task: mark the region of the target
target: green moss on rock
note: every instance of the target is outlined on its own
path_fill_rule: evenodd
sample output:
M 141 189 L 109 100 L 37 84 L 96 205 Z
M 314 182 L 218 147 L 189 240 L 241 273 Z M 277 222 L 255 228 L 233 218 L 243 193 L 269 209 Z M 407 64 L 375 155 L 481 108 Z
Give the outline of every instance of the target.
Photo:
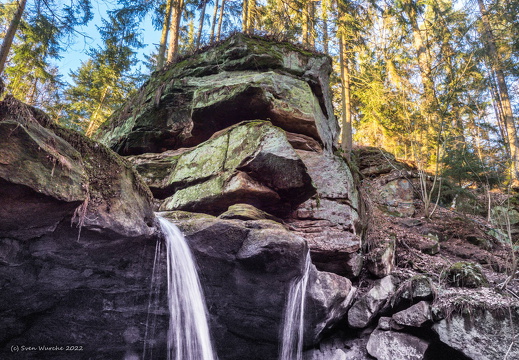
M 480 267 L 474 263 L 461 261 L 462 262 L 457 262 L 451 265 L 446 272 L 446 279 L 448 283 L 452 285 L 457 287 L 461 287 L 476 288 L 487 284 L 488 282 L 485 276 L 482 272 Z

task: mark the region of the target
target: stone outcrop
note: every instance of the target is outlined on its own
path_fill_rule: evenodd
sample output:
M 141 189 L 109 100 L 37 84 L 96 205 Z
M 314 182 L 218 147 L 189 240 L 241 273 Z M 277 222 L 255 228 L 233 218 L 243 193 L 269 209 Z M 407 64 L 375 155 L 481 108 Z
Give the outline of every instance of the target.
M 78 225 L 87 229 L 110 229 L 110 232 L 129 237 L 148 236 L 154 232 L 154 217 L 151 204 L 151 194 L 128 162 L 118 156 L 110 150 L 74 132 L 52 124 L 34 109 L 8 97 L 0 106 L 3 111 L 0 117 L 0 176 L 2 203 L 0 236 L 28 239 L 52 232 L 61 221 L 74 219 Z
M 312 147 L 316 141 L 329 150 L 335 145 L 339 128 L 334 118 L 329 85 L 329 75 L 331 71 L 331 63 L 328 57 L 301 50 L 289 44 L 279 43 L 274 45 L 260 38 L 237 35 L 205 53 L 195 55 L 162 71 L 154 73 L 148 81 L 132 99 L 109 119 L 97 136 L 99 140 L 121 154 L 128 155 L 194 146 L 208 139 L 213 133 L 245 120 L 267 120 L 291 133 L 301 134 L 294 143 L 302 143 L 303 147 Z M 304 137 L 310 137 L 310 142 L 304 141 Z
M 415 208 L 413 204 L 413 188 L 411 182 L 407 179 L 401 178 L 390 181 L 382 186 L 380 193 L 381 200 L 386 207 L 388 212 L 397 216 L 404 217 L 402 216 L 411 217 L 415 212 Z
M 214 135 L 211 139 L 192 149 L 188 149 L 175 156 L 168 152 L 161 158 L 147 154 L 130 158 L 149 184 L 155 189 L 157 196 L 167 196 L 160 207 L 160 211 L 173 210 L 199 211 L 213 214 L 219 214 L 227 210 L 229 206 L 238 203 L 248 203 L 258 208 L 277 214 L 286 212 L 312 195 L 315 191 L 303 163 L 289 143 L 283 131 L 263 121 L 241 123 Z
M 345 276 L 356 277 L 362 268 L 362 258 L 360 253 L 362 229 L 361 212 L 361 202 L 350 170 L 344 160 L 334 155 L 298 150 L 297 152 L 303 161 L 316 188 L 316 194 L 296 208 L 288 222 L 291 229 L 300 234 L 308 241 L 314 263 L 321 270 L 332 272 Z
M 168 319 L 165 278 L 150 298 L 151 275 L 165 274 L 165 252 L 152 207 L 181 228 L 196 259 L 208 309 L 211 333 L 220 360 L 277 360 L 289 285 L 301 277 L 310 255 L 304 326 L 304 359 L 311 360 L 422 359 L 486 359 L 519 357 L 514 330 L 519 326 L 517 306 L 513 299 L 483 286 L 499 276 L 484 277 L 493 266 L 505 267 L 487 252 L 507 250 L 473 222 L 456 220 L 456 229 L 438 227 L 423 214 L 412 188 L 417 173 L 387 152 L 372 148 L 355 150 L 359 173 L 335 152 L 338 127 L 334 118 L 329 86 L 330 59 L 284 43 L 272 43 L 260 38 L 236 35 L 203 53 L 196 54 L 155 74 L 103 127 L 96 137 L 112 149 L 52 123 L 43 113 L 7 97 L 0 105 L 0 330 L 0 358 L 12 358 L 11 347 L 67 344 L 82 346 L 82 353 L 28 353 L 28 358 L 128 359 L 166 357 Z M 482 266 L 455 262 L 462 249 L 474 243 Z M 450 215 L 439 207 L 442 220 Z

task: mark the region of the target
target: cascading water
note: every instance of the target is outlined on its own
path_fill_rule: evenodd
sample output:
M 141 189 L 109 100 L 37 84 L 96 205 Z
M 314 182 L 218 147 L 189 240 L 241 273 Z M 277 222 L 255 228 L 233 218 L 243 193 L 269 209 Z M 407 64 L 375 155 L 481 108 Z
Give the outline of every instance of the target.
M 167 262 L 168 303 L 170 315 L 168 337 L 168 360 L 216 360 L 210 339 L 206 308 L 193 257 L 187 244 L 180 230 L 166 219 L 158 217 L 166 242 Z M 160 250 L 156 250 L 156 256 L 160 254 Z M 152 297 L 149 298 L 151 305 Z
M 290 283 L 288 296 L 285 310 L 283 328 L 281 349 L 280 353 L 279 360 L 302 360 L 304 327 L 304 318 L 305 298 L 309 275 L 311 261 L 310 256 L 307 252 L 305 258 L 305 262 L 302 276 L 294 279 Z

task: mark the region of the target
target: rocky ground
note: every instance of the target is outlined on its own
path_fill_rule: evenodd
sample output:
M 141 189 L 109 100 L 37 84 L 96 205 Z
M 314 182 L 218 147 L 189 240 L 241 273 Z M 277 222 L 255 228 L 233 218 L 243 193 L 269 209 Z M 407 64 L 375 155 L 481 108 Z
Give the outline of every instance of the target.
M 358 286 L 357 299 L 348 313 L 348 319 L 343 325 L 341 335 L 333 334 L 321 349 L 308 352 L 308 359 L 436 359 L 440 358 L 459 359 L 512 359 L 516 357 L 516 338 L 513 325 L 517 320 L 517 309 L 519 305 L 519 282 L 516 278 L 502 288 L 511 271 L 512 263 L 510 245 L 501 237 L 495 235 L 503 233 L 498 223 L 488 222 L 486 217 L 458 211 L 443 204 L 439 205 L 431 216 L 426 216 L 420 195 L 418 173 L 412 166 L 396 161 L 392 155 L 376 148 L 358 148 L 356 152 L 361 181 L 361 194 L 366 203 L 369 221 L 365 236 L 365 266 L 354 285 Z M 353 333 L 352 328 L 365 329 Z

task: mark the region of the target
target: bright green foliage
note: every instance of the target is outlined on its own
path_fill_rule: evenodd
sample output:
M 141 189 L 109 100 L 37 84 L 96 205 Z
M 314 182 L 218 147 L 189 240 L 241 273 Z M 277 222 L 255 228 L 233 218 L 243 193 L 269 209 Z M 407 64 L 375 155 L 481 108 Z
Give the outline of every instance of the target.
M 123 12 L 115 12 L 110 15 L 109 21 L 103 20 L 103 26 L 99 30 L 104 41 L 104 47 L 99 49 L 91 49 L 90 54 L 91 58 L 85 62 L 77 71 L 70 74 L 75 84 L 66 90 L 66 97 L 67 101 L 66 108 L 67 117 L 61 121 L 84 131 L 88 136 L 92 135 L 100 124 L 118 107 L 127 99 L 131 92 L 135 90 L 140 80 L 132 71 L 132 67 L 136 61 L 134 49 L 142 47 L 136 31 L 136 23 L 132 21 L 131 14 Z
M 59 8 L 56 3 L 36 1 L 27 8 L 17 31 L 10 53 L 4 75 L 7 87 L 7 92 L 26 103 L 44 108 L 53 118 L 58 117 L 60 88 L 62 86 L 57 68 L 51 64 L 52 60 L 60 58 L 60 54 L 66 45 L 73 30 L 74 26 L 85 24 L 92 18 L 89 0 L 81 0 Z M 17 2 L 15 1 L 0 7 L 0 16 L 1 26 L 6 28 L 16 8 Z

